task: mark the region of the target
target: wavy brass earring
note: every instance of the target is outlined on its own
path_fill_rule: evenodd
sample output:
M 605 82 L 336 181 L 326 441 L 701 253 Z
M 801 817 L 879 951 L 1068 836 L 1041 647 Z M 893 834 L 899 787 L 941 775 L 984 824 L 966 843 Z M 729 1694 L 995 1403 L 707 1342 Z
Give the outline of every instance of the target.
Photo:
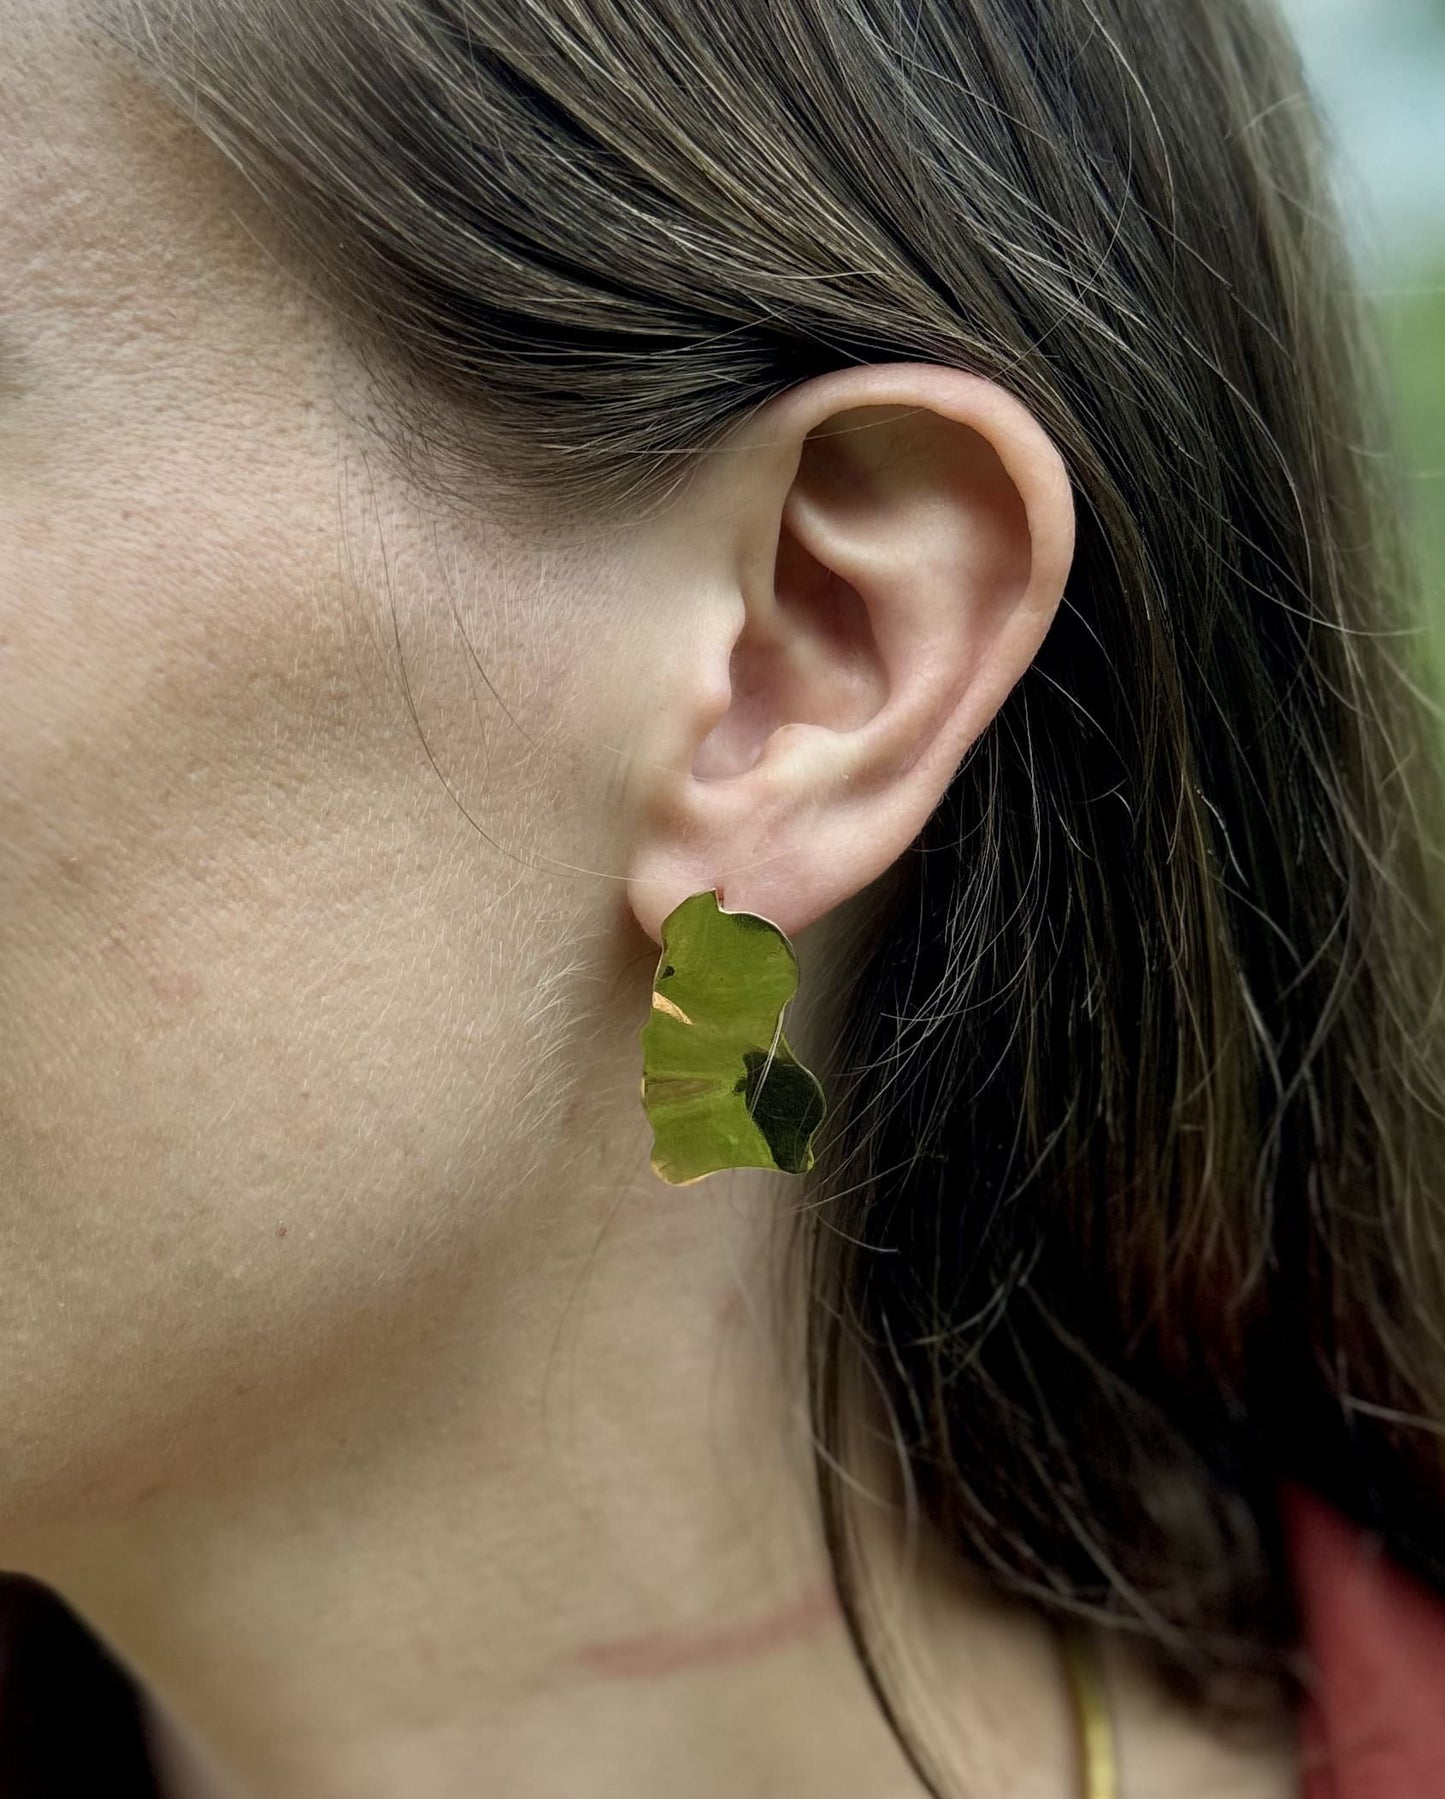
M 682 901 L 664 920 L 649 1017 L 640 1032 L 643 1052 L 642 1104 L 654 1130 L 653 1171 L 669 1184 L 684 1185 L 727 1167 L 765 1167 L 799 1175 L 814 1166 L 812 1138 L 827 1111 L 821 1083 L 793 1055 L 782 1033 L 782 1013 L 798 986 L 797 956 L 788 938 L 774 923 L 754 913 L 723 911 L 716 890 L 704 890 Z

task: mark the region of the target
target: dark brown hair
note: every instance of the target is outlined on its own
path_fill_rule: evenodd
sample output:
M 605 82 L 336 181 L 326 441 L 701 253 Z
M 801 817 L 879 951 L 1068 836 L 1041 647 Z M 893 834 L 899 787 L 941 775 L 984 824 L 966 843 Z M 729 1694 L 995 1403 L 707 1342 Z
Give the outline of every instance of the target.
M 1440 1025 L 1442 782 L 1372 326 L 1341 243 L 1322 130 L 1294 44 L 1266 0 L 460 0 L 120 0 L 100 10 L 143 67 L 273 199 L 373 362 L 418 477 L 442 484 L 480 465 L 526 509 L 602 519 L 662 502 L 740 421 L 790 385 L 846 363 L 926 359 L 978 371 L 1021 398 L 1060 446 L 1075 488 L 1078 546 L 1065 600 L 1038 657 L 958 771 L 872 931 L 832 1073 L 831 1133 L 795 1240 L 813 1287 L 810 1343 L 823 1504 L 845 1598 L 851 1592 L 846 1510 L 835 1464 L 866 1381 L 886 1393 L 922 1508 L 960 1552 L 1042 1607 L 1090 1613 L 1136 1632 L 1196 1694 L 1285 1661 L 1296 1631 L 1278 1520 L 1281 1483 L 1304 1481 L 1380 1532 L 1405 1565 L 1445 1590 L 1445 1295 L 1442 1289 L 1445 1086 Z

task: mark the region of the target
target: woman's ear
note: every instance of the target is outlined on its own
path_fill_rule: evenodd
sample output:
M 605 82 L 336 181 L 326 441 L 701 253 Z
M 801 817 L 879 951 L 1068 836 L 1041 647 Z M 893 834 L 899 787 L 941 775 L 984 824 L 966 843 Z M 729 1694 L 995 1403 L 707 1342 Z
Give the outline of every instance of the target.
M 759 912 L 791 936 L 848 899 L 893 865 L 924 826 L 961 762 L 1039 648 L 1062 594 L 1075 540 L 1071 483 L 1055 445 L 1024 405 L 989 380 L 938 364 L 880 364 L 834 372 L 800 384 L 749 417 L 684 505 L 680 527 L 706 565 L 707 598 L 673 634 L 665 681 L 652 691 L 628 872 L 628 897 L 639 924 L 657 941 L 663 919 L 688 894 L 718 886 L 726 909 Z

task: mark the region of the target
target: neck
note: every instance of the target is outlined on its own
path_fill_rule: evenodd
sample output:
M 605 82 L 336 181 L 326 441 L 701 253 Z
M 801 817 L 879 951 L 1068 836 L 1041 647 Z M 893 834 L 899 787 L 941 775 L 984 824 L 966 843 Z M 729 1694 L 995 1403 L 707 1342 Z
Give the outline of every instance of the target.
M 736 1169 L 675 1190 L 650 1173 L 630 1020 L 626 1043 L 587 1072 L 541 1173 L 501 1204 L 476 1204 L 473 1252 L 460 1232 L 399 1270 L 391 1253 L 373 1317 L 329 1308 L 320 1285 L 313 1334 L 284 1386 L 239 1372 L 236 1390 L 187 1407 L 184 1452 L 156 1437 L 67 1527 L 35 1527 L 1 1559 L 52 1584 L 135 1672 L 152 1704 L 174 1799 L 437 1799 L 481 1790 L 549 1799 L 826 1791 L 836 1799 L 912 1799 L 919 1789 L 872 1696 L 837 1609 L 817 1511 L 803 1356 L 804 1292 L 788 1290 L 783 1238 L 806 1188 L 777 1173 Z M 896 1510 L 895 1469 L 882 1453 L 860 1476 L 858 1560 L 879 1574 L 872 1637 L 905 1640 L 915 1728 L 984 1772 L 983 1790 L 1021 1791 L 1020 1768 L 1068 1769 L 1071 1731 L 1048 1635 L 953 1582 L 944 1562 L 899 1552 Z M 790 1020 L 790 1041 L 816 1067 L 806 1019 Z
M 108 1639 L 154 1697 L 165 1735 L 201 1745 L 218 1790 L 244 1799 L 472 1792 L 480 1768 L 490 1792 L 640 1794 L 712 1791 L 699 1769 L 717 1769 L 717 1792 L 768 1791 L 783 1771 L 815 1771 L 832 1756 L 879 1792 L 896 1789 L 899 1764 L 863 1688 L 833 1602 L 812 1496 L 800 1370 L 774 1341 L 772 1264 L 783 1177 L 736 1171 L 684 1191 L 638 1182 L 609 1204 L 533 1218 L 483 1282 L 464 1284 L 358 1377 L 324 1392 L 285 1395 L 241 1442 L 135 1495 L 125 1509 L 48 1540 L 30 1564 Z

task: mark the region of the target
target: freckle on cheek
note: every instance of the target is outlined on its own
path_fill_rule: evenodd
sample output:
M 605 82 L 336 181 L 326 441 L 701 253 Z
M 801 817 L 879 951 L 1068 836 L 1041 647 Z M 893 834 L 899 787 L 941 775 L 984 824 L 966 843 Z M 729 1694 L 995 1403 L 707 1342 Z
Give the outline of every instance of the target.
M 153 974 L 149 977 L 150 984 L 157 997 L 169 1003 L 187 1004 L 198 998 L 203 989 L 201 980 L 193 972 L 186 970 L 177 970 L 169 973 Z

